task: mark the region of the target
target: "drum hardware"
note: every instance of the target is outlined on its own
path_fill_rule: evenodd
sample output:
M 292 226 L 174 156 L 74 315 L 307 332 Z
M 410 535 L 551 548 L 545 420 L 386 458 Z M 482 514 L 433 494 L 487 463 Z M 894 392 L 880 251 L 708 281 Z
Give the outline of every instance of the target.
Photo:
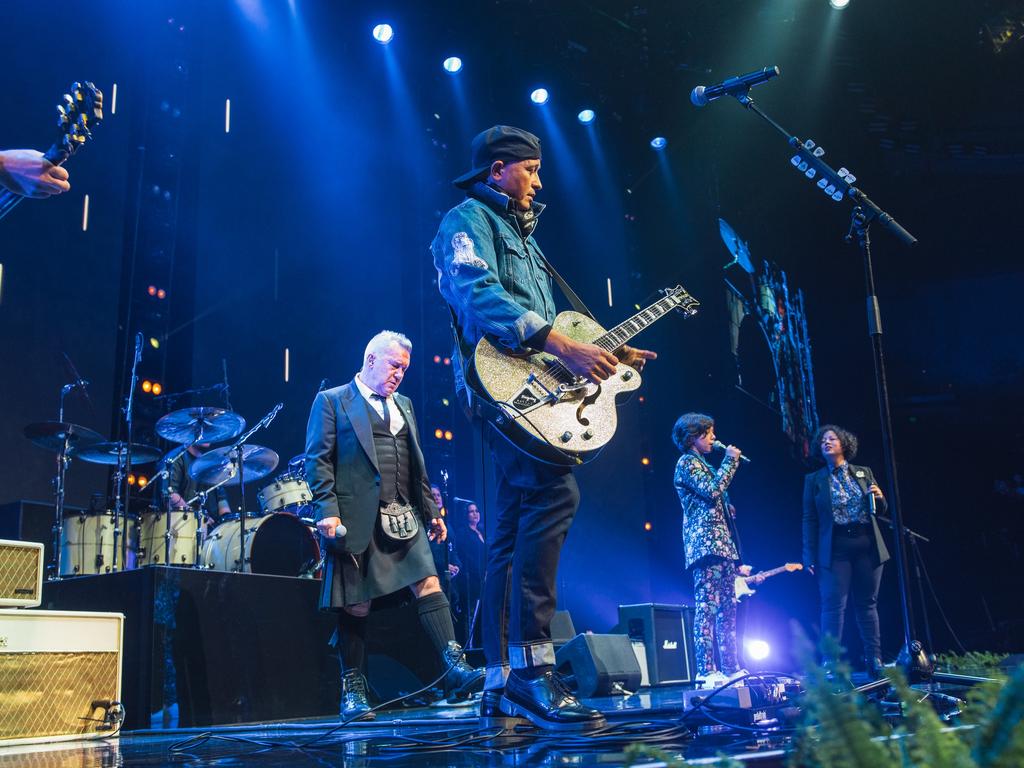
M 61 541 L 63 533 L 63 524 L 66 474 L 72 457 L 78 450 L 101 442 L 103 438 L 100 434 L 86 428 L 73 424 L 64 422 L 64 397 L 70 390 L 64 387 L 60 394 L 58 420 L 54 422 L 43 422 L 30 424 L 24 428 L 24 436 L 38 446 L 57 453 L 57 470 L 53 482 L 55 497 L 55 519 L 52 527 L 53 551 L 51 562 L 47 564 L 47 580 L 58 580 L 61 575 Z
M 240 541 L 244 542 L 246 521 L 245 508 L 245 476 L 247 472 L 253 475 L 256 480 L 270 473 L 277 465 L 279 458 L 275 452 L 268 448 L 252 445 L 246 445 L 248 439 L 260 429 L 268 426 L 283 407 L 283 403 L 279 403 L 249 430 L 240 436 L 234 445 L 212 451 L 199 458 L 190 468 L 190 476 L 198 482 L 207 483 L 216 483 L 215 487 L 226 484 L 233 484 L 236 472 L 240 489 L 240 498 L 238 526 Z M 240 557 L 238 570 L 244 570 L 244 557 Z
M 734 265 L 738 265 L 750 275 L 754 275 L 755 269 L 751 259 L 751 253 L 748 245 L 745 241 L 741 240 L 735 230 L 723 219 L 719 218 L 719 227 L 721 239 L 734 259 L 722 268 L 727 269 Z

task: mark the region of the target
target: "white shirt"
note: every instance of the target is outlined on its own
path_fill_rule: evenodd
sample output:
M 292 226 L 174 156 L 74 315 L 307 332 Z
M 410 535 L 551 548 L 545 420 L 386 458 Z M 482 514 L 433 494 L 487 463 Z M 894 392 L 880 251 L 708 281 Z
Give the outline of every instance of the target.
M 355 377 L 355 383 L 360 393 L 363 397 L 382 419 L 384 418 L 384 403 L 376 393 L 363 383 L 357 374 Z M 390 418 L 390 430 L 393 435 L 397 435 L 405 423 L 401 410 L 397 406 L 393 397 L 389 395 L 386 399 Z

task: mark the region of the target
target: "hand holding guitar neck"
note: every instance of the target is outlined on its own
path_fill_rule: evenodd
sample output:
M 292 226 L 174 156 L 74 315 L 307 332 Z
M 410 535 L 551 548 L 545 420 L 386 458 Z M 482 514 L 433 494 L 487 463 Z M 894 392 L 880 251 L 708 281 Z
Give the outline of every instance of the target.
M 744 462 L 750 462 L 749 458 L 741 453 L 739 449 L 734 446 L 727 446 L 717 439 L 713 444 L 714 449 L 725 450 L 728 456 L 739 459 Z
M 619 361 L 611 352 L 595 344 L 579 342 L 553 329 L 549 333 L 544 347 L 545 351 L 558 357 L 573 375 L 585 377 L 596 383 L 606 379 L 614 374 Z

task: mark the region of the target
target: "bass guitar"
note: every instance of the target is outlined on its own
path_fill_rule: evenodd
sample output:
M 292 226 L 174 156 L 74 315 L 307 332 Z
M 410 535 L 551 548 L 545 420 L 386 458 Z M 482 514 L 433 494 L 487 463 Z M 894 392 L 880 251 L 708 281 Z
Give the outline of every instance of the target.
M 72 84 L 69 94 L 65 94 L 61 103 L 57 104 L 58 122 L 58 135 L 49 149 L 44 153 L 44 157 L 53 165 L 61 165 L 74 154 L 92 137 L 91 129 L 103 121 L 103 93 L 87 80 L 84 84 L 76 82 Z M 0 189 L 0 220 L 26 198 L 7 189 Z
M 633 367 L 620 363 L 614 375 L 597 384 L 573 374 L 560 359 L 547 353 L 513 354 L 497 347 L 485 337 L 478 342 L 474 354 L 475 390 L 494 406 L 491 421 L 505 437 L 531 456 L 549 463 L 569 466 L 589 462 L 610 441 L 617 428 L 616 398 L 640 387 L 642 378 Z M 581 313 L 570 311 L 559 313 L 552 324 L 553 328 L 576 341 L 598 345 L 609 351 L 614 351 L 669 312 L 677 310 L 686 316 L 696 315 L 699 302 L 681 286 L 664 290 L 660 299 L 610 330 L 606 330 L 593 319 Z

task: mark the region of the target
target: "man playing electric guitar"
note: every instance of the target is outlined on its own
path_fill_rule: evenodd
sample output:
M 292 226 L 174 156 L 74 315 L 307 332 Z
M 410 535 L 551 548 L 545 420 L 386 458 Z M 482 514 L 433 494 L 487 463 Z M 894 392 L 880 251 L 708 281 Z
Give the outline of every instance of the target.
M 447 213 L 431 246 L 442 295 L 452 310 L 457 341 L 456 389 L 464 405 L 473 406 L 465 385 L 469 359 L 477 342 L 486 337 L 506 351 L 544 351 L 555 355 L 571 373 L 598 383 L 613 375 L 621 362 L 639 370 L 656 354 L 624 345 L 613 352 L 598 345 L 578 342 L 551 327 L 556 314 L 551 270 L 533 235 L 544 206 L 533 199 L 541 188 L 539 173 L 541 162 L 540 140 L 530 132 L 507 126 L 495 126 L 477 135 L 472 142 L 472 169 L 453 182 L 467 193 L 466 199 Z M 492 453 L 498 486 L 496 534 L 488 543 L 487 568 L 482 610 L 487 677 L 480 715 L 485 725 L 520 716 L 543 728 L 557 730 L 588 730 L 604 725 L 603 715 L 575 700 L 555 673 L 550 623 L 555 607 L 555 582 L 560 552 L 580 499 L 571 467 L 544 463 L 516 448 L 489 425 L 477 420 Z
M 68 171 L 61 166 L 49 162 L 42 153 L 35 150 L 0 150 L 0 185 L 12 192 L 25 197 L 42 198 L 63 193 L 70 189 Z

